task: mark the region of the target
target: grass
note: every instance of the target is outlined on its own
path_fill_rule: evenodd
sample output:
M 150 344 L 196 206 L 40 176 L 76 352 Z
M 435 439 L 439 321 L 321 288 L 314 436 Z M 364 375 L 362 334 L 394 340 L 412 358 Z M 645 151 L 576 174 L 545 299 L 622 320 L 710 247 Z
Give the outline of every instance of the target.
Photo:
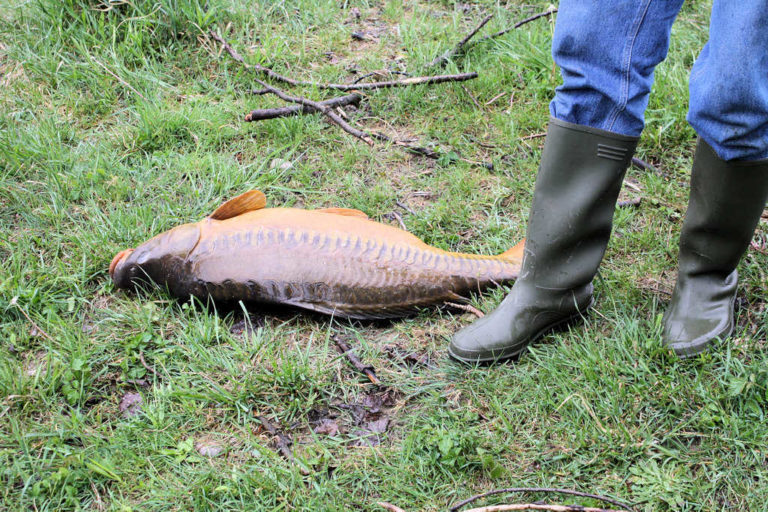
M 433 162 L 381 144 L 370 148 L 311 115 L 245 125 L 241 120 L 248 109 L 281 104 L 276 98 L 249 96 L 250 78 L 205 36 L 206 29 L 218 29 L 249 60 L 304 79 L 344 81 L 371 69 L 419 70 L 489 12 L 497 13 L 488 32 L 547 8 L 546 2 L 457 4 L 445 1 L 318 1 L 166 0 L 122 2 L 32 0 L 9 2 L 0 8 L 0 373 L 0 510 L 375 510 L 382 499 L 410 510 L 438 510 L 475 493 L 509 485 L 569 487 L 640 503 L 638 510 L 765 510 L 768 494 L 766 411 L 768 380 L 766 254 L 752 250 L 742 262 L 737 335 L 697 359 L 682 361 L 670 356 L 660 343 L 660 316 L 674 281 L 678 233 L 686 202 L 693 132 L 685 123 L 688 71 L 706 36 L 708 3 L 687 2 L 675 26 L 669 58 L 659 68 L 638 155 L 661 168 L 662 174 L 632 169 L 628 178 L 642 190 L 642 206 L 617 211 L 614 234 L 600 275 L 596 311 L 582 324 L 538 343 L 516 363 L 469 369 L 446 359 L 447 337 L 473 318 L 432 310 L 400 322 L 360 325 L 288 311 L 217 311 L 216 306 L 172 300 L 159 289 L 132 294 L 115 291 L 106 270 L 113 254 L 177 224 L 206 216 L 223 200 L 253 187 L 265 191 L 272 205 L 357 208 L 386 223 L 400 199 L 416 213 L 401 212 L 410 231 L 438 247 L 473 252 L 502 252 L 523 236 L 542 139 L 519 139 L 544 130 L 553 89 L 560 79 L 549 55 L 552 23 L 544 19 L 474 49 L 447 70 L 481 72 L 473 82 L 373 92 L 350 118 L 361 126 L 420 141 L 472 161 L 493 162 L 491 170 L 452 157 Z M 348 337 L 390 390 L 371 386 L 339 356 L 330 338 L 336 333 Z M 295 462 L 280 457 L 256 415 L 268 417 L 294 439 Z M 490 311 L 504 295 L 500 289 L 474 299 L 477 306 Z M 138 415 L 123 414 L 121 405 L 131 393 L 141 396 Z M 351 31 L 365 31 L 374 41 L 352 41 Z M 291 89 L 319 100 L 321 91 Z M 270 164 L 277 159 L 291 161 L 290 169 Z M 756 236 L 766 238 L 765 221 Z

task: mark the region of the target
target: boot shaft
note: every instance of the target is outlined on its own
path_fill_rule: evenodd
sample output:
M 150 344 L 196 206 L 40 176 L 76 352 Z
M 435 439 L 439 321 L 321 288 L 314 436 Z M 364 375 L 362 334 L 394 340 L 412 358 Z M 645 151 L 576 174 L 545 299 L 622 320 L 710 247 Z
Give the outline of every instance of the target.
M 528 229 L 521 279 L 530 280 L 537 286 L 555 289 L 575 289 L 591 282 L 602 259 L 611 230 L 615 205 L 625 174 L 635 150 L 638 139 L 585 126 L 577 125 L 552 118 L 549 125 L 547 137 L 536 182 Z
M 706 142 L 699 140 L 694 157 L 691 179 L 689 204 L 681 232 L 679 263 L 680 274 L 691 276 L 710 274 L 724 279 L 734 271 L 741 257 L 748 247 L 768 198 L 768 160 L 740 162 L 733 162 L 721 160 Z

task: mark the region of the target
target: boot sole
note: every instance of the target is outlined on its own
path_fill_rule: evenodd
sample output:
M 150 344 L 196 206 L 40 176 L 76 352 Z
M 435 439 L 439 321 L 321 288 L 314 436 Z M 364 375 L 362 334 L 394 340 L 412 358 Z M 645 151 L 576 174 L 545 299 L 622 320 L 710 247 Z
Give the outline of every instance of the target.
M 541 329 L 522 344 L 503 349 L 498 352 L 486 357 L 468 358 L 460 356 L 454 353 L 449 345 L 447 351 L 450 357 L 460 362 L 467 364 L 485 364 L 501 362 L 515 357 L 519 355 L 533 343 L 549 332 L 583 317 L 594 304 L 594 297 L 584 309 L 578 311 L 572 315 L 547 326 Z

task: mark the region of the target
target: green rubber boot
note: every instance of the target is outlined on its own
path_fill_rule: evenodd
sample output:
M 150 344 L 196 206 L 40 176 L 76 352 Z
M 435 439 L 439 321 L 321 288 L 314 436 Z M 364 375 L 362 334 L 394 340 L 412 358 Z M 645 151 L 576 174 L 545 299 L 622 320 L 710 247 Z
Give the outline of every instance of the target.
M 681 231 L 678 276 L 672 299 L 664 318 L 663 341 L 681 357 L 688 357 L 700 353 L 716 338 L 727 339 L 734 327 L 733 311 L 737 284 L 737 264 L 748 247 L 768 198 L 768 160 L 737 162 L 722 161 L 707 143 L 700 140 L 697 146 L 692 171 L 689 204 Z
M 495 311 L 458 332 L 449 347 L 449 354 L 454 358 L 467 363 L 496 361 L 517 355 L 531 342 L 558 325 L 580 316 L 592 303 L 592 281 L 603 257 L 610 234 L 616 201 L 638 139 L 551 118 L 535 187 L 521 272 L 510 293 Z

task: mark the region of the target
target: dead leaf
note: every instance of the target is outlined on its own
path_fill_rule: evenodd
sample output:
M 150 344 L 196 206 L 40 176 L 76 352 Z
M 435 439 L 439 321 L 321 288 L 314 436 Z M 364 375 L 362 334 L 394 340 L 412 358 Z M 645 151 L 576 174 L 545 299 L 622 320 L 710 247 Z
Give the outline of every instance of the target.
M 334 436 L 338 434 L 340 429 L 338 424 L 335 420 L 324 418 L 319 421 L 317 426 L 313 429 L 315 433 L 320 434 L 324 434 L 330 436 Z

